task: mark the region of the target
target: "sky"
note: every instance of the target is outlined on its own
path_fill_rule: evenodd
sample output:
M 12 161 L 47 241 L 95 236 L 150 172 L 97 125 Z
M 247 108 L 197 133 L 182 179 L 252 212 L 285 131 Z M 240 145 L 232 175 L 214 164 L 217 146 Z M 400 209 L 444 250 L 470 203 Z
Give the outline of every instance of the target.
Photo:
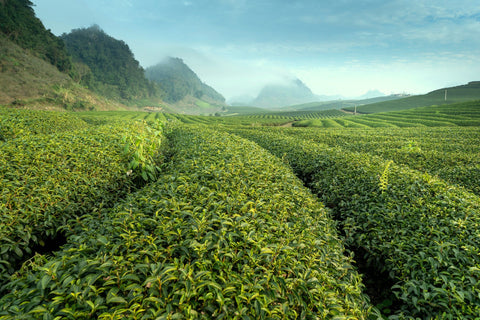
M 298 77 L 317 95 L 341 95 L 346 98 L 359 96 L 370 90 L 378 90 L 386 94 L 399 93 L 420 94 L 444 87 L 463 84 L 480 79 L 480 3 L 476 0 L 236 0 L 33 0 L 35 13 L 47 28 L 57 35 L 96 24 L 111 36 L 127 43 L 136 58 L 144 68 L 154 65 L 168 56 L 180 57 L 205 82 L 213 87 L 231 101 L 242 96 L 256 96 L 265 84 L 284 82 Z

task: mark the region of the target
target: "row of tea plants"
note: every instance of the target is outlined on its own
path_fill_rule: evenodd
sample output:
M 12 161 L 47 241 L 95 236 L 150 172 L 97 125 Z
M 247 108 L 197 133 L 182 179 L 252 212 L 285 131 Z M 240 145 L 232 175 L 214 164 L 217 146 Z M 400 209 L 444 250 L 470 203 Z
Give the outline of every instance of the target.
M 391 319 L 405 318 L 440 319 L 476 319 L 480 313 L 480 201 L 479 197 L 460 188 L 455 187 L 437 178 L 367 153 L 353 152 L 286 135 L 278 131 L 236 129 L 236 133 L 253 140 L 291 165 L 298 176 L 302 178 L 341 222 L 348 246 L 361 248 L 365 253 L 367 262 L 377 270 L 388 272 L 395 283 L 391 288 L 401 304 Z
M 447 128 L 418 128 L 406 130 L 402 129 L 350 130 L 345 129 L 337 130 L 306 129 L 300 130 L 282 130 L 290 135 L 303 139 L 325 144 L 333 147 L 338 146 L 346 150 L 366 153 L 379 156 L 387 160 L 392 160 L 396 163 L 404 165 L 416 170 L 438 176 L 442 179 L 454 184 L 464 187 L 480 196 L 480 127 L 449 127 Z
M 0 142 L 26 135 L 39 134 L 46 134 L 87 128 L 87 123 L 70 113 L 60 112 L 19 109 L 12 109 L 0 107 Z
M 111 206 L 135 187 L 135 178 L 144 176 L 145 169 L 149 175 L 158 168 L 145 153 L 154 147 L 159 149 L 163 141 L 157 130 L 141 122 L 112 122 L 108 125 L 90 126 L 73 115 L 22 110 L 3 113 L 1 117 L 2 123 L 14 123 L 11 129 L 2 126 L 2 131 L 8 139 L 0 143 L 0 293 L 4 291 L 1 287 L 20 266 L 37 252 L 45 252 L 53 250 L 61 244 L 68 229 L 73 228 L 74 219 L 85 214 L 96 214 L 102 207 Z M 141 136 L 146 141 L 139 145 L 133 137 Z M 130 164 L 139 157 L 141 162 L 134 168 Z M 22 134 L 17 128 L 22 128 Z
M 113 208 L 92 212 L 69 222 L 70 228 L 66 231 L 67 243 L 51 257 L 37 255 L 11 278 L 0 300 L 0 319 L 287 319 L 367 319 L 371 311 L 369 300 L 362 292 L 361 278 L 351 265 L 351 257 L 345 254 L 343 243 L 337 235 L 335 224 L 325 209 L 280 160 L 246 139 L 198 126 L 176 126 L 168 135 L 172 156 L 155 180 L 128 196 Z

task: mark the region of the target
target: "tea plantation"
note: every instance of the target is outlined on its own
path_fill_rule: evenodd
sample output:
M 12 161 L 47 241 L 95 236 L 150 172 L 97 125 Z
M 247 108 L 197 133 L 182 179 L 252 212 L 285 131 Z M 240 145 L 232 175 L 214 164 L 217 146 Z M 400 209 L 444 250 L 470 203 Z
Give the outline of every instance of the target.
M 478 319 L 480 308 L 480 103 L 476 102 L 373 115 L 351 116 L 337 112 L 217 117 L 135 112 L 102 112 L 62 113 L 0 108 L 0 319 Z M 321 128 L 279 128 L 272 125 L 310 121 L 321 121 Z

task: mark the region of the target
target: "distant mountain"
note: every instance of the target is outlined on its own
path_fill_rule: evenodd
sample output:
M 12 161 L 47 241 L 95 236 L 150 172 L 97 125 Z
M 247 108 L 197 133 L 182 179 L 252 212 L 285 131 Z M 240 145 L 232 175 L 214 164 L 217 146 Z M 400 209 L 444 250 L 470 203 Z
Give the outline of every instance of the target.
M 265 108 L 277 108 L 316 101 L 319 99 L 300 79 L 296 78 L 284 84 L 268 85 L 263 88 L 259 94 L 250 104 L 254 106 Z
M 357 98 L 359 100 L 365 99 L 369 99 L 373 98 L 382 97 L 386 96 L 386 95 L 378 90 L 369 90 L 368 92 L 362 95 Z
M 200 99 L 209 103 L 225 104 L 225 98 L 211 87 L 201 81 L 200 79 L 180 58 L 168 57 L 168 58 L 154 66 L 150 67 L 145 70 L 145 74 L 148 79 L 159 84 L 162 89 L 165 93 L 164 100 L 170 103 L 177 103 L 189 97 Z
M 160 90 L 152 83 L 146 79 L 143 68 L 139 64 L 127 44 L 108 35 L 97 26 L 92 27 L 72 30 L 69 34 L 63 34 L 62 38 L 77 67 L 77 76 L 80 81 L 90 89 L 109 98 L 118 99 L 128 102 L 137 99 L 142 99 L 157 96 L 162 96 Z

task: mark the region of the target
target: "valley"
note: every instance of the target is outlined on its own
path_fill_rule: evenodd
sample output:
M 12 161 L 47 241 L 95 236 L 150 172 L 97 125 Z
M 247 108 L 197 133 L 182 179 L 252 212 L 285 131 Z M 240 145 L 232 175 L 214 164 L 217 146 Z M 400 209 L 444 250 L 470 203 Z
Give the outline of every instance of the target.
M 27 319 L 337 319 L 391 320 L 406 319 L 477 319 L 480 312 L 480 81 L 442 88 L 423 94 L 385 94 L 373 89 L 357 98 L 345 99 L 338 95 L 317 95 L 298 77 L 264 85 L 251 100 L 230 104 L 226 98 L 207 83 L 180 57 L 159 55 L 153 65 L 143 69 L 127 43 L 112 36 L 97 25 L 72 30 L 57 37 L 35 16 L 32 2 L 24 0 L 0 0 L 0 320 Z M 194 3 L 183 2 L 184 11 Z

